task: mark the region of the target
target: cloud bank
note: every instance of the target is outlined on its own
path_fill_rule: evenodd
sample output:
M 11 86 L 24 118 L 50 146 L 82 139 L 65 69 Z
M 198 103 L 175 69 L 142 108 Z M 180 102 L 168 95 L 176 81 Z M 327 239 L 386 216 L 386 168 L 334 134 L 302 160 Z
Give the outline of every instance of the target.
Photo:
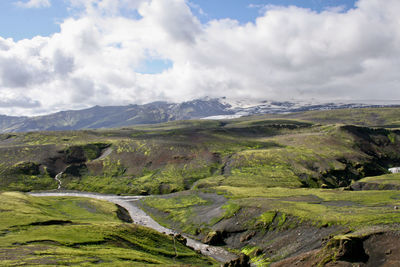
M 40 114 L 59 110 L 83 108 L 94 105 L 117 105 L 149 102 L 158 100 L 179 101 L 205 96 L 218 97 L 222 96 L 273 99 L 305 99 L 309 98 L 354 100 L 367 99 L 400 99 L 399 77 L 400 63 L 400 0 L 361 0 L 356 3 L 356 8 L 344 12 L 334 8 L 318 13 L 308 9 L 293 7 L 266 7 L 254 23 L 241 24 L 233 19 L 213 20 L 203 25 L 192 13 L 188 2 L 184 0 L 70 0 L 71 7 L 79 10 L 80 14 L 62 21 L 60 32 L 47 37 L 40 36 L 15 42 L 11 39 L 0 38 L 0 94 L 4 100 L 0 101 L 0 113 L 13 115 L 28 114 Z M 169 60 L 173 65 L 160 73 L 153 74 L 139 73 L 143 66 L 155 60 Z M 48 2 L 31 0 L 27 3 L 43 3 Z

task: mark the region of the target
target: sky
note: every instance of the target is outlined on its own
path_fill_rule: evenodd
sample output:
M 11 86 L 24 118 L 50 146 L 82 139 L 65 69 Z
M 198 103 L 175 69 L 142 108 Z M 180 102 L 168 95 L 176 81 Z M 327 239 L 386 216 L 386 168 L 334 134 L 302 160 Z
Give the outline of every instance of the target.
M 62 110 L 87 108 L 96 105 L 116 105 L 141 104 L 160 100 L 174 102 L 184 101 L 207 96 L 212 97 L 247 98 L 271 100 L 298 100 L 317 99 L 321 101 L 343 100 L 348 101 L 400 99 L 399 77 L 400 67 L 400 0 L 168 0 L 1 0 L 0 5 L 0 114 L 13 115 L 32 115 L 45 114 Z

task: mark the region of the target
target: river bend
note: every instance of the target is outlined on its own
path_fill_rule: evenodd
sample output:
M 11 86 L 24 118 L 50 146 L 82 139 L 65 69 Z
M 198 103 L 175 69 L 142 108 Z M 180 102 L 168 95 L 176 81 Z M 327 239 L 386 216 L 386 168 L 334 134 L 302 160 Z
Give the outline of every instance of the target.
M 134 223 L 151 228 L 161 233 L 170 234 L 177 234 L 177 232 L 162 226 L 155 221 L 140 208 L 138 206 L 136 202 L 145 196 L 124 196 L 100 194 L 95 193 L 73 192 L 42 192 L 38 193 L 30 193 L 31 196 L 46 197 L 52 196 L 83 197 L 105 200 L 117 204 L 125 208 L 128 212 Z M 211 246 L 200 242 L 182 234 L 187 240 L 187 246 L 193 249 L 200 251 L 203 255 L 211 257 L 220 262 L 227 262 L 237 258 L 237 256 L 220 247 Z

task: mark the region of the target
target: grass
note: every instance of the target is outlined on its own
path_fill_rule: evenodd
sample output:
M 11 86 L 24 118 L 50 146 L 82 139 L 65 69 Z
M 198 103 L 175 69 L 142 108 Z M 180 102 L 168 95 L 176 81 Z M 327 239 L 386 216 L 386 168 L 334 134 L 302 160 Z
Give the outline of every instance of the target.
M 232 158 L 235 162 L 232 167 L 230 175 L 226 182 L 233 186 L 246 186 L 250 184 L 253 186 L 272 187 L 278 186 L 299 187 L 302 185 L 297 175 L 293 171 L 287 159 L 291 149 L 279 148 L 272 148 L 265 150 L 248 150 L 235 154 Z
M 171 225 L 167 221 L 169 220 L 179 224 L 186 233 L 195 234 L 197 227 L 194 226 L 191 219 L 192 219 L 193 212 L 192 208 L 196 206 L 209 204 L 209 202 L 194 194 L 190 194 L 192 195 L 179 196 L 168 198 L 158 198 L 154 197 L 146 198 L 142 200 L 146 207 L 150 207 L 162 212 L 166 214 L 165 218 L 161 218 L 165 216 L 155 216 L 165 226 L 170 227 Z
M 359 181 L 359 182 L 370 183 L 375 183 L 384 185 L 391 184 L 400 186 L 400 173 L 395 173 L 397 174 L 390 174 L 379 176 L 371 177 L 367 177 L 360 180 Z
M 245 206 L 262 207 L 269 212 L 279 211 L 289 215 L 297 217 L 302 221 L 308 221 L 313 222 L 317 225 L 343 225 L 355 229 L 359 227 L 371 225 L 400 223 L 400 213 L 393 207 L 400 205 L 400 191 L 348 191 L 316 189 L 263 188 L 245 188 L 222 186 L 215 189 L 226 194 L 231 198 L 235 200 L 238 205 Z
M 266 267 L 270 266 L 271 262 L 271 260 L 267 257 L 264 255 L 255 255 L 255 253 L 259 247 L 255 246 L 246 246 L 241 249 L 241 252 L 245 254 L 250 257 L 251 261 L 255 266 L 260 267 Z
M 179 167 L 173 164 L 168 164 L 161 169 L 151 170 L 143 168 L 142 173 L 137 176 L 127 174 L 125 165 L 119 160 L 106 159 L 102 160 L 103 170 L 102 175 L 96 175 L 87 174 L 78 179 L 70 177 L 63 179 L 63 188 L 74 190 L 97 192 L 120 194 L 163 194 L 173 192 L 182 191 L 191 187 L 198 180 L 211 176 L 218 168 L 218 163 L 210 163 L 200 160 L 194 161 L 189 164 L 185 164 Z
M 209 222 L 207 226 L 211 227 L 212 226 L 224 219 L 228 219 L 231 218 L 236 215 L 236 214 L 241 208 L 241 206 L 233 202 L 228 202 L 228 203 L 224 205 L 221 208 L 225 211 L 220 215 L 222 216 L 212 218 Z
M 18 191 L 27 192 L 33 190 L 40 190 L 50 188 L 57 188 L 57 182 L 52 178 L 47 175 L 38 176 L 34 175 L 18 175 L 17 179 L 14 179 L 9 183 L 5 186 L 2 187 L 3 190 Z
M 273 221 L 275 218 L 278 212 L 274 211 L 263 212 L 257 219 L 257 223 L 258 222 L 262 223 L 264 227 L 268 227 Z
M 389 108 L 369 108 L 351 109 L 347 109 L 323 111 L 312 111 L 282 115 L 278 115 L 272 116 L 273 118 L 278 117 L 282 118 L 300 119 L 306 121 L 317 123 L 328 124 L 336 124 L 334 123 L 347 124 L 375 127 L 398 128 L 400 127 L 400 122 L 399 118 L 400 114 L 400 109 L 397 107 Z
M 230 218 L 234 216 L 240 209 L 241 208 L 240 205 L 239 205 L 235 203 L 229 203 L 221 207 L 225 210 L 225 211 L 223 215 L 223 218 Z
M 217 264 L 213 260 L 203 257 L 179 243 L 175 243 L 172 238 L 147 228 L 122 222 L 116 217 L 117 206 L 111 203 L 97 200 L 81 198 L 55 197 L 38 198 L 18 193 L 5 192 L 0 194 L 0 265 L 62 265 L 89 266 L 93 265 L 134 266 L 146 265 L 173 266 L 185 264 L 191 264 L 195 266 L 204 266 Z
M 230 218 L 240 210 L 256 209 L 260 210 L 258 217 L 245 218 L 244 224 L 251 228 L 258 228 L 261 224 L 265 230 L 274 222 L 274 229 L 279 229 L 286 224 L 288 216 L 296 218 L 297 222 L 310 223 L 316 227 L 337 225 L 349 228 L 354 230 L 373 225 L 385 225 L 400 224 L 400 213 L 393 206 L 400 206 L 400 191 L 351 191 L 303 188 L 281 188 L 277 187 L 271 188 L 247 187 L 218 186 L 214 188 L 219 194 L 224 194 L 230 199 L 228 203 L 222 207 L 224 213 L 210 219 L 207 225 L 194 221 L 193 207 L 203 206 L 211 204 L 192 195 L 177 196 L 171 199 L 165 199 L 161 197 L 154 197 L 144 200 L 146 205 L 151 207 L 168 215 L 164 218 L 160 215 L 157 219 L 165 222 L 165 218 L 184 225 L 190 221 L 190 229 L 203 228 L 210 228 L 219 221 Z M 181 202 L 186 204 L 181 206 Z M 171 227 L 171 223 L 166 225 Z

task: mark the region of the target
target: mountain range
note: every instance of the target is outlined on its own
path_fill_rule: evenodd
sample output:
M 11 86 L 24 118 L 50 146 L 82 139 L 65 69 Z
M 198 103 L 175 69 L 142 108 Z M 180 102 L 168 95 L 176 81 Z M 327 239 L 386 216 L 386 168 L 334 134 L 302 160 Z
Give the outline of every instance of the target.
M 25 116 L 14 116 L 0 115 L 0 133 L 15 132 L 66 130 L 95 129 L 102 128 L 115 128 L 143 124 L 152 124 L 178 120 L 201 119 L 225 119 L 258 114 L 278 113 L 288 113 L 315 110 L 325 110 L 351 108 L 376 107 L 389 106 L 389 105 L 357 103 L 320 103 L 292 101 L 258 101 L 240 100 L 232 101 L 224 97 L 220 98 L 207 98 L 197 99 L 180 103 L 171 103 L 159 101 L 141 105 L 113 106 L 95 106 L 87 109 L 63 111 L 46 115 L 29 117 Z

